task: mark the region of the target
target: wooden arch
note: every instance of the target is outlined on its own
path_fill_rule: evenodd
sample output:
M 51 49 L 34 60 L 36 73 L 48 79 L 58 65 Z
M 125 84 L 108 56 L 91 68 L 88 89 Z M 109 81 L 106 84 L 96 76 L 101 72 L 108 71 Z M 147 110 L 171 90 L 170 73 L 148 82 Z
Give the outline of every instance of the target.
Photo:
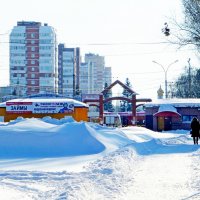
M 102 91 L 99 95 L 99 99 L 86 99 L 85 98 L 84 103 L 93 103 L 93 104 L 90 104 L 91 106 L 95 104 L 94 103 L 100 103 L 99 104 L 99 116 L 102 120 L 103 119 L 104 107 L 104 103 L 114 100 L 124 100 L 128 102 L 132 103 L 132 117 L 134 122 L 136 119 L 136 102 L 140 102 L 142 103 L 147 102 L 151 102 L 152 100 L 150 98 L 136 99 L 136 95 L 139 93 L 137 93 L 133 90 L 121 82 L 122 81 L 117 80 L 114 82 L 109 86 Z M 116 96 L 117 97 L 112 97 L 105 99 L 104 100 L 104 95 L 116 85 L 118 84 L 123 88 L 125 89 L 132 95 L 131 98 L 124 97 L 120 97 Z M 140 105 L 142 105 L 141 103 Z
M 124 100 L 130 103 L 133 101 L 129 98 L 123 97 L 111 97 L 106 99 L 105 100 L 104 98 L 103 103 L 106 103 L 113 100 Z
M 116 81 L 111 84 L 111 85 L 106 88 L 100 93 L 105 94 L 111 89 L 111 88 L 118 84 L 128 91 L 129 93 L 134 94 L 136 95 L 137 93 L 127 86 L 120 81 L 118 80 L 116 80 Z
M 103 90 L 99 96 L 99 103 L 100 107 L 99 105 L 100 118 L 103 119 L 103 115 L 104 109 L 103 104 L 106 102 L 113 100 L 125 100 L 131 103 L 132 103 L 132 115 L 133 121 L 135 121 L 136 115 L 136 97 L 137 93 L 127 86 L 120 81 L 118 80 L 117 80 L 114 82 L 109 86 Z M 113 97 L 105 99 L 103 99 L 103 95 L 104 95 L 116 85 L 118 84 L 123 88 L 127 90 L 131 95 L 132 96 L 131 98 L 125 97 Z
M 95 104 L 89 104 L 89 106 L 99 107 L 99 105 Z

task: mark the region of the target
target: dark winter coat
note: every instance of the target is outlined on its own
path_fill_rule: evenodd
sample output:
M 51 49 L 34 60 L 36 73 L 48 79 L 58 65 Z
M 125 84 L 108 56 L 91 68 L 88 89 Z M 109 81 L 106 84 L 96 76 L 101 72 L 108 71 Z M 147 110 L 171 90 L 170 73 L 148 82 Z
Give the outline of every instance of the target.
M 198 120 L 199 119 L 194 118 L 191 123 L 191 130 L 192 128 L 191 136 L 194 137 L 199 137 L 200 136 L 199 132 L 200 128 L 200 124 Z

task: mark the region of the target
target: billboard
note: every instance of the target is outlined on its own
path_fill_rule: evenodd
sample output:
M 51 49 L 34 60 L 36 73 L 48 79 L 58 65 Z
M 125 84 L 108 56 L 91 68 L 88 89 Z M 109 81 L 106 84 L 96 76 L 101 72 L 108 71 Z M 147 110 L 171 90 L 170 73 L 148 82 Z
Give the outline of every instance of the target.
M 9 113 L 47 113 L 66 113 L 66 114 L 75 112 L 74 111 L 74 106 L 73 102 L 6 102 L 6 112 Z
M 32 113 L 32 102 L 6 102 L 6 112 L 9 113 Z
M 73 113 L 74 110 L 74 106 L 73 102 L 34 102 L 33 104 L 33 108 L 32 112 L 35 113 Z

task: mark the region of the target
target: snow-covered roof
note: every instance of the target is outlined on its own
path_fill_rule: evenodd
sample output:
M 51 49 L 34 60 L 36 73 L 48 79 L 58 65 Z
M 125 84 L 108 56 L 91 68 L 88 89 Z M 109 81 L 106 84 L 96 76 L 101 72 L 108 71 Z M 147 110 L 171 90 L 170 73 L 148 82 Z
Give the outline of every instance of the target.
M 177 110 L 173 105 L 169 104 L 161 104 L 159 107 L 158 112 L 153 115 L 156 115 L 160 113 L 167 112 L 169 112 L 174 113 L 178 115 L 180 115 L 177 111 Z
M 0 108 L 5 107 L 6 107 L 6 102 L 2 102 L 1 104 L 0 102 Z
M 84 103 L 73 99 L 63 98 L 26 98 L 24 99 L 13 99 L 6 102 L 10 102 L 16 102 L 14 103 L 19 102 L 68 102 L 73 103 L 75 107 L 88 107 L 88 105 Z M 3 105 L 1 106 L 1 103 L 0 105 L 0 107 L 7 107 L 6 106 L 5 104 L 7 103 L 5 102 L 3 103 L 2 103 Z
M 152 107 L 164 105 L 171 105 L 175 107 L 200 107 L 200 97 L 199 99 L 195 98 L 197 99 L 159 99 L 155 100 L 152 102 L 145 103 L 145 107 Z
M 177 112 L 177 109 L 175 107 L 170 104 L 166 104 L 164 105 L 160 105 L 158 112 L 168 111 L 171 112 Z

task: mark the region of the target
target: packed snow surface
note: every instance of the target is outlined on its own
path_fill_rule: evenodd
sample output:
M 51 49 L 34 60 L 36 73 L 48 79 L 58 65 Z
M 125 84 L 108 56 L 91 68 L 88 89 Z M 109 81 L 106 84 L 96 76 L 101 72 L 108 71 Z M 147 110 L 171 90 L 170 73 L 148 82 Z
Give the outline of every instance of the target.
M 131 199 L 141 200 L 145 199 L 152 200 L 162 199 L 169 200 L 183 200 L 200 199 L 200 151 L 198 145 L 194 145 L 190 136 L 189 131 L 183 130 L 164 132 L 155 132 L 142 127 L 111 128 L 92 123 L 80 122 L 76 122 L 71 118 L 66 118 L 59 120 L 46 117 L 42 119 L 27 119 L 19 118 L 13 122 L 5 123 L 0 123 L 0 200 L 27 200 L 31 199 L 46 200 L 103 200 L 108 199 L 127 200 Z

